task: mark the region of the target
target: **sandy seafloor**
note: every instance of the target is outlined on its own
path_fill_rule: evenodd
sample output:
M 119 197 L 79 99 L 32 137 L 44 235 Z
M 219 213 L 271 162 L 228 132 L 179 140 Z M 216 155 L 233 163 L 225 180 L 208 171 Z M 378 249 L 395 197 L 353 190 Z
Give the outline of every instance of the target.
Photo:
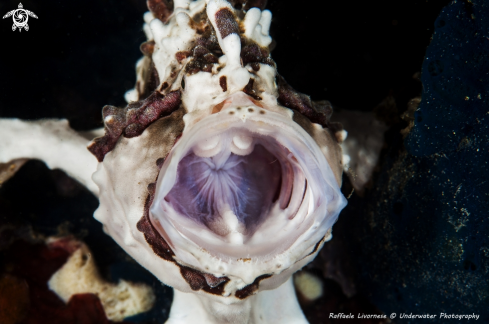
M 277 45 L 271 55 L 277 63 L 279 72 L 292 86 L 316 100 L 328 99 L 336 109 L 372 111 L 389 126 L 379 163 L 366 191 L 361 195 L 354 193 L 334 228 L 333 237 L 306 271 L 321 277 L 325 294 L 313 303 L 302 303 L 303 309 L 311 323 L 375 323 L 379 321 L 329 319 L 329 313 L 399 314 L 393 323 L 419 323 L 427 320 L 398 319 L 400 313 L 438 315 L 429 323 L 466 322 L 440 319 L 439 314 L 480 314 L 478 322 L 489 323 L 489 234 L 489 180 L 487 164 L 489 156 L 489 75 L 489 3 L 485 1 L 455 1 L 441 12 L 450 1 L 394 1 L 360 2 L 332 1 L 318 5 L 318 1 L 287 2 L 275 0 L 267 3 L 274 16 L 271 31 Z M 142 30 L 142 14 L 146 11 L 144 1 L 23 1 L 24 8 L 34 11 L 39 19 L 29 18 L 29 32 L 11 32 L 11 18 L 0 22 L 0 117 L 15 117 L 23 119 L 67 118 L 75 130 L 87 130 L 101 126 L 101 108 L 107 104 L 123 106 L 123 93 L 132 87 L 135 79 L 134 64 L 141 55 L 139 45 L 145 40 Z M 63 318 L 78 318 L 78 323 L 103 323 L 94 300 L 87 298 L 66 306 L 46 290 L 45 281 L 66 260 L 66 255 L 49 255 L 40 241 L 43 237 L 71 233 L 88 244 L 103 275 L 113 282 L 123 279 L 146 282 L 155 288 L 157 303 L 150 312 L 126 319 L 127 323 L 162 323 L 167 318 L 172 296 L 171 289 L 163 286 L 129 257 L 103 232 L 100 224 L 91 217 L 99 202 L 90 193 L 58 170 L 51 171 L 40 161 L 30 161 L 0 189 L 0 317 L 2 324 L 14 316 L 12 323 L 64 323 Z M 18 7 L 18 1 L 0 1 L 0 15 Z M 417 111 L 407 112 L 409 100 L 420 95 L 422 99 Z M 352 191 L 349 181 L 345 176 L 343 190 L 347 197 Z M 413 122 L 405 139 L 400 132 Z M 20 311 L 14 314 L 4 310 L 16 306 Z

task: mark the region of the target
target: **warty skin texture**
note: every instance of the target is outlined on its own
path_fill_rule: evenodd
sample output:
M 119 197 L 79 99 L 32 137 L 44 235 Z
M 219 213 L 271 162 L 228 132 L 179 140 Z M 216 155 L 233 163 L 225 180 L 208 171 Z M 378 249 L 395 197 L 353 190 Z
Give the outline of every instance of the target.
M 83 165 L 73 169 L 49 161 L 64 161 L 66 153 L 61 151 L 45 156 L 33 149 L 18 156 L 6 153 L 0 156 L 6 162 L 19 158 L 41 158 L 51 165 L 61 168 L 87 186 L 100 200 L 100 206 L 95 213 L 95 218 L 104 224 L 104 230 L 134 258 L 163 282 L 175 288 L 175 297 L 168 323 L 203 323 L 307 323 L 294 296 L 291 275 L 311 261 L 325 242 L 331 238 L 331 227 L 346 202 L 340 191 L 343 155 L 339 143 L 342 138 L 330 125 L 319 125 L 301 114 L 313 116 L 317 111 L 313 105 L 302 105 L 305 99 L 293 92 L 284 103 L 293 109 L 280 104 L 281 89 L 276 82 L 276 67 L 265 50 L 272 41 L 268 35 L 271 13 L 257 8 L 248 9 L 245 15 L 225 1 L 175 1 L 172 15 L 168 16 L 157 10 L 145 15 L 145 31 L 154 48 L 137 65 L 138 85 L 125 96 L 130 103 L 127 110 L 104 108 L 105 136 L 90 143 L 90 149 L 99 159 L 98 165 L 82 147 L 87 143 L 81 135 L 73 135 L 66 122 L 54 122 L 53 127 L 45 128 L 14 120 L 4 120 L 3 132 L 15 133 L 22 126 L 27 137 L 41 139 L 54 137 L 62 140 Z M 289 129 L 288 136 L 310 151 L 303 155 L 318 163 L 317 174 L 330 195 L 320 212 L 313 216 L 315 208 L 305 206 L 304 219 L 295 218 L 299 232 L 289 229 L 295 236 L 293 240 L 283 241 L 264 255 L 244 254 L 238 258 L 222 252 L 204 249 L 153 213 L 160 186 L 158 181 L 171 166 L 174 156 L 186 154 L 189 135 L 210 120 L 225 116 L 230 119 L 231 112 L 247 129 L 254 125 L 263 126 L 263 132 L 275 129 Z M 219 46 L 219 51 L 205 53 L 202 59 L 209 67 L 195 61 L 199 56 L 199 40 L 208 47 Z M 17 138 L 2 143 L 2 152 L 14 152 Z M 248 45 L 253 60 L 245 65 L 242 45 Z M 148 96 L 148 83 L 153 83 L 152 94 Z M 87 177 L 96 166 L 92 181 Z M 323 192 L 315 191 L 310 197 L 317 196 Z M 309 177 L 308 181 L 313 184 L 316 179 Z M 247 108 L 245 114 L 237 108 Z M 284 141 L 287 136 L 282 136 L 278 141 Z

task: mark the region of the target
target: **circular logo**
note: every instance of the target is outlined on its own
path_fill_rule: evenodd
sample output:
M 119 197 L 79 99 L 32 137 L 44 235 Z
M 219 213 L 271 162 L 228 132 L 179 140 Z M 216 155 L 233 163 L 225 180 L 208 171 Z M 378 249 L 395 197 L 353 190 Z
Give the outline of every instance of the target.
M 28 19 L 28 16 L 25 10 L 21 9 L 17 9 L 13 15 L 13 20 L 15 25 L 20 28 L 24 27 L 27 23 Z

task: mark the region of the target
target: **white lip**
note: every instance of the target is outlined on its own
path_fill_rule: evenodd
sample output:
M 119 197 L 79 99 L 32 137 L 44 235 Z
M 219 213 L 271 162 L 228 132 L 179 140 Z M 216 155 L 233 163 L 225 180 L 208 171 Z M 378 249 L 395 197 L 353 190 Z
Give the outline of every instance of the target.
M 346 203 L 330 167 L 321 151 L 313 139 L 297 124 L 290 119 L 278 113 L 267 111 L 255 106 L 229 108 L 205 118 L 183 134 L 167 158 L 160 172 L 154 201 L 150 211 L 152 221 L 162 224 L 156 227 L 164 230 L 164 237 L 168 237 L 177 257 L 185 255 L 178 251 L 188 251 L 193 257 L 204 250 L 212 256 L 225 260 L 254 257 L 263 260 L 269 260 L 289 249 L 301 241 L 320 240 L 335 222 L 339 213 Z M 307 181 L 307 188 L 302 202 L 283 210 L 276 204 L 272 209 L 270 215 L 252 236 L 245 240 L 235 238 L 227 240 L 192 220 L 178 215 L 164 199 L 176 182 L 178 164 L 195 144 L 205 138 L 210 138 L 208 146 L 220 147 L 213 138 L 233 127 L 245 129 L 250 132 L 272 137 L 293 154 Z M 250 140 L 245 136 L 232 143 L 239 149 L 252 146 Z M 245 123 L 241 119 L 243 111 L 247 112 Z M 289 210 L 296 207 L 296 212 Z M 302 185 L 298 183 L 293 186 Z

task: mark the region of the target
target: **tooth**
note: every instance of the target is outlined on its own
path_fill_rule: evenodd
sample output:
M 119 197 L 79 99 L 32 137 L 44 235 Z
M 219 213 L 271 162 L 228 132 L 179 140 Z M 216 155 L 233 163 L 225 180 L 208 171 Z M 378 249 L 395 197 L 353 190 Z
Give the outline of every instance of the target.
M 221 216 L 223 220 L 226 224 L 230 231 L 230 232 L 227 236 L 229 243 L 237 245 L 243 244 L 244 240 L 243 231 L 244 230 L 243 225 L 239 221 L 237 217 L 234 213 L 230 208 L 228 204 L 226 204 L 220 208 Z
M 212 137 L 202 141 L 198 144 L 200 149 L 203 150 L 210 150 L 216 147 L 219 142 L 219 136 L 216 136 Z
M 233 141 L 236 147 L 242 150 L 245 150 L 249 148 L 253 142 L 253 138 L 249 136 L 243 135 L 237 135 L 233 137 Z
M 211 157 L 215 155 L 220 152 L 221 148 L 220 141 L 220 137 L 218 136 L 214 136 L 201 141 L 194 147 L 193 151 L 196 155 L 202 157 Z
M 237 245 L 242 245 L 244 241 L 244 238 L 242 234 L 238 232 L 232 232 L 227 235 L 227 238 L 230 244 Z

